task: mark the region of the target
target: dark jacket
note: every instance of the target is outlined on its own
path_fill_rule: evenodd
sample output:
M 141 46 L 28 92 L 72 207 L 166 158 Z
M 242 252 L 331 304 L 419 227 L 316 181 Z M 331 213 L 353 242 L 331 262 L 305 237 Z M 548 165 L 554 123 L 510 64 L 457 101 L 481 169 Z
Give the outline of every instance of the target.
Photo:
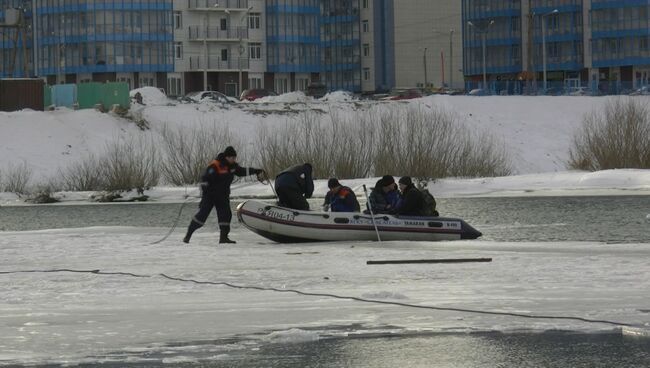
M 314 190 L 314 186 L 311 167 L 307 165 L 296 165 L 285 170 L 276 177 L 275 184 L 276 191 L 279 188 L 289 188 L 294 189 L 305 195 L 305 198 L 311 198 Z
M 215 160 L 210 163 L 202 177 L 202 185 L 203 193 L 208 195 L 215 196 L 221 199 L 228 199 L 230 195 L 230 187 L 234 179 L 235 175 L 239 177 L 258 174 L 262 172 L 262 170 L 253 168 L 246 168 L 242 167 L 237 164 L 229 164 L 225 158 L 224 154 L 220 153 Z
M 338 191 L 334 192 L 331 189 L 326 195 L 324 204 L 330 206 L 332 212 L 360 212 L 360 206 L 355 194 L 351 188 L 345 186 L 341 186 Z
M 404 192 L 402 196 L 402 201 L 400 205 L 394 213 L 398 215 L 411 216 L 422 216 L 423 214 L 424 198 L 421 192 L 412 184 L 405 188 Z
M 381 180 L 379 180 L 371 192 L 369 196 L 369 204 L 372 205 L 372 213 L 388 213 L 396 209 L 401 201 L 401 198 L 398 191 L 394 190 L 387 192 L 383 192 L 383 184 Z

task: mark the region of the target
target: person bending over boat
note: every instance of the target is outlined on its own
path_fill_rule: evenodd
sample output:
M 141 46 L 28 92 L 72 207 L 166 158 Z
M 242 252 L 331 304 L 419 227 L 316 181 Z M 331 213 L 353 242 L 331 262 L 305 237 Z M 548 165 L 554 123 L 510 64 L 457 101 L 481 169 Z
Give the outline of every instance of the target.
M 402 201 L 398 208 L 392 212 L 397 215 L 412 216 L 424 216 L 424 203 L 425 203 L 423 194 L 414 185 L 411 178 L 407 176 L 399 178 L 399 187 L 402 194 Z
M 314 185 L 312 177 L 312 165 L 306 162 L 305 164 L 293 166 L 286 169 L 277 176 L 275 182 L 275 190 L 278 197 L 278 205 L 284 207 L 300 210 L 309 210 L 309 205 L 306 199 L 311 198 L 314 190 Z
M 393 177 L 389 175 L 385 175 L 378 181 L 369 196 L 369 204 L 367 204 L 368 210 L 372 209 L 372 213 L 389 213 L 397 208 L 401 200 L 400 194 L 397 189 L 397 186 Z M 370 204 L 373 208 L 368 207 Z
M 237 160 L 237 154 L 234 148 L 229 146 L 211 162 L 202 177 L 202 181 L 201 185 L 202 195 L 199 206 L 199 210 L 194 216 L 189 226 L 183 241 L 188 244 L 193 233 L 198 229 L 204 225 L 213 207 L 217 208 L 216 209 L 220 231 L 220 238 L 219 243 L 237 243 L 229 239 L 230 225 L 232 214 L 230 206 L 230 187 L 233 181 L 235 175 L 240 177 L 251 175 L 257 175 L 260 182 L 265 170 L 252 168 L 244 168 L 238 165 Z
M 323 207 L 325 212 L 329 208 L 333 212 L 360 212 L 360 206 L 355 194 L 352 189 L 346 186 L 342 186 L 336 178 L 332 178 L 328 180 L 328 188 L 330 189 L 326 195 Z

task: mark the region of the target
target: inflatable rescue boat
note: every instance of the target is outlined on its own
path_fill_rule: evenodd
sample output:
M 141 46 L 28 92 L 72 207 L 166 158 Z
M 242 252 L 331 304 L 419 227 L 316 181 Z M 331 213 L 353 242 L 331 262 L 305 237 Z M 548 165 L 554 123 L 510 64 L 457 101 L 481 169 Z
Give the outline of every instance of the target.
M 237 208 L 237 215 L 240 223 L 252 231 L 275 242 L 286 243 L 348 241 L 378 241 L 377 230 L 382 241 L 408 240 L 417 241 L 435 241 L 469 239 L 475 239 L 481 236 L 481 233 L 461 219 L 441 217 L 410 217 L 381 214 L 372 215 L 361 213 L 332 212 L 300 211 L 254 200 L 242 202 Z

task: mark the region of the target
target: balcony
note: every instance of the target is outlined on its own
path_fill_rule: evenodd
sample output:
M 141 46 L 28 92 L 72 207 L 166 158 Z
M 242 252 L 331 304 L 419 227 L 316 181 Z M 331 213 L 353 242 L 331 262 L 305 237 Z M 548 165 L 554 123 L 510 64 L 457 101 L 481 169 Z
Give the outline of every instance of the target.
M 192 10 L 201 11 L 224 11 L 227 9 L 231 11 L 247 11 L 249 7 L 249 0 L 188 0 L 188 9 Z
M 189 71 L 202 71 L 206 69 L 209 71 L 237 71 L 240 69 L 245 70 L 249 69 L 249 59 L 244 57 L 240 58 L 235 58 L 227 60 L 223 60 L 219 57 L 213 56 L 207 58 L 207 69 L 205 64 L 206 60 L 205 57 L 197 56 L 189 57 Z
M 196 26 L 189 26 L 188 32 L 189 32 L 188 38 L 192 41 L 238 41 L 241 39 L 245 40 L 248 39 L 248 27 L 232 27 L 224 29 L 217 27 L 205 27 L 194 25 Z

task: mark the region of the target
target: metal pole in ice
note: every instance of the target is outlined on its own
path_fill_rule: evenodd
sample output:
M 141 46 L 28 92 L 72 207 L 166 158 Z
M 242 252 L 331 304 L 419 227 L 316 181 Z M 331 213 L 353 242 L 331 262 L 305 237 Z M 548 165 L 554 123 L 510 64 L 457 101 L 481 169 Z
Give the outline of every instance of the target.
M 374 215 L 367 191 L 366 185 L 364 183 L 363 188 L 364 192 L 368 205 L 369 210 L 370 210 L 372 222 L 376 232 L 378 242 L 381 242 L 381 240 L 377 226 L 375 222 Z

